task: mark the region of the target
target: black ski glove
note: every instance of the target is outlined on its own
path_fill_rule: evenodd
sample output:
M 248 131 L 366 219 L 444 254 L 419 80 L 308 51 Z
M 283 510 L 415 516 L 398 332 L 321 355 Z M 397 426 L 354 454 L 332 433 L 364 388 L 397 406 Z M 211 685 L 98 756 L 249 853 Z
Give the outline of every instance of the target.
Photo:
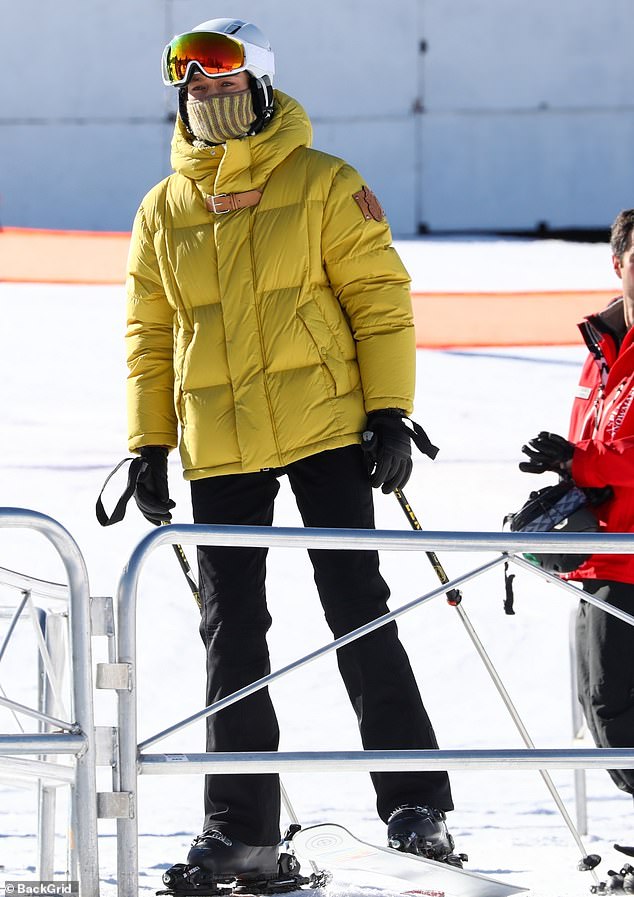
M 411 421 L 413 429 L 407 426 L 405 411 L 389 408 L 368 413 L 366 428 L 362 435 L 362 448 L 365 453 L 371 485 L 375 488 L 381 487 L 384 494 L 403 489 L 407 483 L 412 471 L 411 446 L 409 440 L 413 440 L 419 449 L 433 459 L 438 452 L 420 426 Z
M 162 446 L 143 446 L 139 453 L 143 461 L 136 482 L 134 496 L 137 506 L 148 521 L 156 525 L 171 521 L 171 509 L 175 507 L 175 502 L 169 498 L 167 467 L 168 449 Z
M 526 445 L 522 446 L 522 452 L 528 456 L 529 460 L 519 463 L 519 469 L 524 472 L 541 474 L 547 471 L 553 471 L 559 473 L 565 472 L 574 454 L 574 444 L 558 435 L 543 431 Z

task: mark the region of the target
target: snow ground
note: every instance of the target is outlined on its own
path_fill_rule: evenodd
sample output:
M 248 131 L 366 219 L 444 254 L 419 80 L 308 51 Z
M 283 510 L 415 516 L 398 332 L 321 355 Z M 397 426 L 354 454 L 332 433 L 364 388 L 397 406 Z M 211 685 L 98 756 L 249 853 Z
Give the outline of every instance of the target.
M 38 510 L 58 520 L 76 539 L 86 560 L 93 595 L 112 595 L 127 558 L 148 527 L 133 509 L 120 525 L 102 530 L 94 517 L 94 502 L 107 473 L 125 453 L 123 287 L 0 285 L 0 304 L 4 333 L 0 505 Z M 418 455 L 407 495 L 423 526 L 429 530 L 498 531 L 505 513 L 518 509 L 535 483 L 516 469 L 522 443 L 543 428 L 563 433 L 583 351 L 576 347 L 463 351 L 419 351 L 416 418 L 442 450 L 434 463 Z M 579 853 L 537 771 L 452 772 L 455 809 L 448 820 L 459 850 L 471 856 L 467 868 L 527 886 L 535 897 L 560 897 L 588 893 L 591 877 L 575 871 Z M 464 606 L 537 747 L 568 747 L 571 743 L 569 624 L 574 598 L 526 573 L 517 572 L 515 617 L 503 614 L 504 583 L 499 569 L 464 586 Z M 456 612 L 439 599 L 401 618 L 399 625 L 441 746 L 448 749 L 524 747 Z M 423 240 L 398 244 L 418 290 L 618 289 L 606 245 L 572 245 L 555 242 Z M 142 739 L 199 710 L 204 704 L 204 658 L 197 631 L 197 610 L 170 549 L 155 552 L 142 578 L 139 611 L 140 735 Z M 282 750 L 359 749 L 358 733 L 331 655 L 272 686 L 282 730 Z M 153 894 L 164 868 L 183 859 L 192 836 L 200 830 L 202 811 L 201 782 L 198 776 L 142 777 L 139 796 L 141 895 Z M 269 637 L 274 670 L 329 641 L 304 551 L 276 549 L 270 553 L 268 588 L 274 623 Z M 375 815 L 372 790 L 366 774 L 288 775 L 286 788 L 304 825 L 335 821 L 370 841 L 383 844 L 384 828 Z M 632 843 L 632 801 L 613 786 L 606 772 L 592 771 L 587 774 L 589 833 L 584 839 L 588 851 L 602 854 L 599 878 L 623 864 L 612 843 Z M 0 785 L 0 863 L 5 879 L 34 877 L 36 813 L 35 792 L 12 782 Z M 0 541 L 0 565 L 58 582 L 64 578 L 59 559 L 39 535 L 4 529 Z M 427 559 L 414 553 L 383 552 L 381 565 L 392 590 L 393 609 L 437 585 Z M 36 688 L 35 657 L 29 626 L 24 625 L 0 663 L 0 686 L 16 701 L 33 697 Z M 102 821 L 99 842 L 103 895 L 116 894 L 115 824 Z M 391 897 L 395 882 L 335 883 L 315 897 Z M 187 490 L 174 457 L 170 472 L 177 522 L 191 522 Z M 200 751 L 204 742 L 202 723 L 161 743 L 164 751 Z M 402 513 L 392 498 L 376 494 L 378 527 L 406 529 Z M 441 557 L 449 575 L 474 567 L 488 556 L 447 553 Z M 289 489 L 281 489 L 275 524 L 300 525 Z M 573 819 L 575 815 L 572 771 L 552 774 Z M 114 723 L 114 705 L 109 695 L 97 695 L 97 723 Z M 64 877 L 64 803 L 61 799 L 56 870 Z M 0 709 L 0 730 L 15 731 L 14 718 Z M 16 602 L 16 592 L 0 587 L 0 605 Z M 99 770 L 99 790 L 109 789 L 107 770 Z M 95 660 L 105 660 L 105 646 L 95 639 Z

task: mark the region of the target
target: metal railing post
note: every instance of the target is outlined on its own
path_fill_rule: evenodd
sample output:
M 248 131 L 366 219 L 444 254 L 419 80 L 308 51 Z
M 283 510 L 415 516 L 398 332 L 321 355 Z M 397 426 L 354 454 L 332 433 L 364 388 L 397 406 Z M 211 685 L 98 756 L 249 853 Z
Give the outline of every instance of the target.
M 41 880 L 49 880 L 53 878 L 54 862 L 55 815 L 56 789 L 38 779 L 38 874 Z M 55 714 L 58 708 L 53 707 L 51 701 L 51 690 L 41 652 L 38 652 L 38 709 L 45 713 Z M 47 614 L 43 609 L 39 608 L 33 610 L 37 617 L 44 641 L 48 644 L 50 635 L 47 624 Z M 42 732 L 49 731 L 50 727 L 44 721 L 39 721 L 38 729 Z M 41 755 L 40 759 L 46 762 L 46 755 Z
M 577 608 L 572 608 L 569 626 L 569 647 L 571 694 L 571 711 L 573 744 L 582 743 L 585 730 L 585 722 L 579 699 L 577 681 L 576 644 L 575 628 L 577 613 Z M 587 835 L 588 829 L 587 804 L 586 769 L 574 769 L 574 788 L 577 825 L 581 834 Z
M 136 682 L 136 609 L 138 580 L 141 564 L 131 559 L 125 569 L 119 583 L 117 591 L 117 662 L 128 666 L 128 689 L 117 690 L 118 722 L 118 748 L 117 779 L 119 790 L 129 796 L 129 816 L 117 819 L 117 876 L 119 897 L 138 897 L 138 825 L 136 800 L 137 794 L 137 734 L 138 728 Z
M 0 508 L 0 528 L 19 528 L 37 531 L 49 540 L 57 550 L 65 570 L 69 588 L 69 626 L 72 649 L 70 653 L 72 712 L 73 718 L 83 737 L 83 751 L 76 754 L 75 785 L 73 792 L 74 817 L 77 825 L 72 835 L 78 856 L 78 870 L 81 897 L 99 897 L 99 873 L 97 831 L 96 762 L 93 705 L 89 583 L 85 562 L 77 544 L 64 527 L 53 519 L 39 512 L 16 508 Z
M 39 656 L 40 660 L 39 683 L 40 681 L 39 707 L 46 715 L 55 716 L 63 712 L 56 699 L 56 691 L 59 687 L 65 655 L 64 636 L 65 619 L 60 613 L 48 613 L 38 608 L 45 645 L 51 664 L 50 674 L 58 681 L 54 686 L 41 654 Z M 54 871 L 55 820 L 57 787 L 45 784 L 40 780 L 38 784 L 38 874 L 41 880 L 52 880 Z M 41 723 L 41 731 L 50 731 L 50 725 Z M 45 754 L 41 759 L 47 759 Z

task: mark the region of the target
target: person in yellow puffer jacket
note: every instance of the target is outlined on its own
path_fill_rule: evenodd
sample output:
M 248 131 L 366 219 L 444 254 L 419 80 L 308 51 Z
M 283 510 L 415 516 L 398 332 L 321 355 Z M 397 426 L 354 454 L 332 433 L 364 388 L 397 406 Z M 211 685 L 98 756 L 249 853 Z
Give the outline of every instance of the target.
M 372 486 L 388 493 L 405 485 L 412 469 L 410 441 L 420 429 L 406 418 L 414 410 L 415 342 L 408 275 L 391 243 L 391 234 L 379 202 L 357 172 L 344 161 L 310 148 L 311 125 L 301 105 L 272 86 L 274 63 L 271 46 L 257 27 L 241 20 L 214 19 L 176 37 L 164 48 L 163 80 L 178 89 L 179 109 L 172 147 L 173 174 L 154 187 L 143 200 L 134 223 L 128 266 L 127 332 L 129 447 L 146 461 L 134 492 L 139 509 L 155 525 L 172 519 L 167 477 L 167 452 L 179 445 L 185 477 L 190 483 L 195 524 L 271 525 L 280 478 L 287 475 L 305 525 L 313 527 L 374 528 Z M 207 650 L 207 700 L 209 705 L 270 672 L 266 635 L 271 622 L 265 596 L 266 549 L 207 547 L 197 549 L 203 607 L 200 631 Z M 210 883 L 237 876 L 250 879 L 276 875 L 280 801 L 277 775 L 207 775 L 203 832 L 195 839 L 186 861 Z M 338 662 L 367 749 L 436 749 L 437 742 L 394 622 L 338 650 Z M 457 863 L 444 813 L 454 807 L 446 771 L 372 773 L 379 815 L 388 826 L 388 843 L 395 848 Z M 389 590 L 380 573 L 376 551 L 309 551 L 325 616 L 336 638 L 386 613 Z M 207 751 L 275 751 L 278 746 L 278 725 L 267 689 L 207 718 Z

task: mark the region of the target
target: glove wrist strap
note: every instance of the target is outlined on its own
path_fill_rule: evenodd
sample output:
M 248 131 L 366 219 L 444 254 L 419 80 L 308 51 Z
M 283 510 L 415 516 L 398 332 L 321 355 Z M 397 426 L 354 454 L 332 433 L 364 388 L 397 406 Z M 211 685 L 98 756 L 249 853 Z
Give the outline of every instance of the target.
M 107 477 L 99 494 L 96 504 L 96 515 L 99 522 L 104 527 L 120 522 L 125 516 L 127 505 L 135 490 L 137 481 L 142 468 L 148 462 L 143 458 L 138 456 L 133 458 L 128 457 L 120 461 Z M 118 500 L 111 515 L 107 514 L 104 507 L 102 497 L 108 483 L 112 477 L 122 466 L 130 461 L 126 488 Z
M 408 419 L 414 429 L 411 431 L 407 428 L 409 436 L 421 453 L 434 460 L 440 450 L 430 440 L 423 428 L 418 424 L 412 420 Z

